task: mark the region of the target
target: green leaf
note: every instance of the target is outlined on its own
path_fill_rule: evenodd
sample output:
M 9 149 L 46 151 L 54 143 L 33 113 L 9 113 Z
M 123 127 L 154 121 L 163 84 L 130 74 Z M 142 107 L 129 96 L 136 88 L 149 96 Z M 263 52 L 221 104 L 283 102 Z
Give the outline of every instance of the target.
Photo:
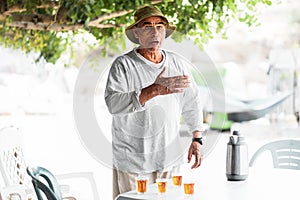
M 59 0 L 51 1 L 57 6 L 44 8 L 40 6 L 46 1 L 38 0 L 24 1 L 24 10 L 0 18 L 0 44 L 9 47 L 21 49 L 25 52 L 35 51 L 40 53 L 39 60 L 43 59 L 49 62 L 55 63 L 66 50 L 71 49 L 74 42 L 73 38 L 78 34 L 88 33 L 95 37 L 97 44 L 87 44 L 92 48 L 97 48 L 100 46 L 104 55 L 108 55 L 112 52 L 119 52 L 125 48 L 125 37 L 124 28 L 133 22 L 133 12 L 110 18 L 100 22 L 101 24 L 120 25 L 112 28 L 99 28 L 90 26 L 90 22 L 97 17 L 111 14 L 115 14 L 121 11 L 125 11 L 136 10 L 137 7 L 147 4 L 151 4 L 151 0 L 108 0 L 81 0 L 77 1 L 69 0 Z M 249 26 L 259 26 L 257 8 L 261 5 L 272 6 L 272 0 L 172 0 L 165 0 L 160 3 L 156 4 L 174 25 L 176 25 L 176 32 L 171 36 L 175 41 L 180 42 L 185 38 L 189 38 L 194 40 L 196 44 L 203 48 L 215 35 L 221 35 L 221 37 L 226 38 L 226 32 L 225 27 L 237 19 Z M 69 26 L 81 24 L 85 27 L 81 30 L 76 30 L 71 33 L 59 34 L 52 31 L 42 31 L 17 28 L 9 25 L 12 21 L 12 15 L 15 14 L 21 15 L 26 14 L 48 15 L 53 19 L 58 10 L 62 6 L 66 8 L 66 24 Z M 8 8 L 15 6 L 20 1 L 12 0 L 7 0 Z M 61 36 L 67 34 L 67 39 Z M 53 20 L 49 23 L 56 23 Z

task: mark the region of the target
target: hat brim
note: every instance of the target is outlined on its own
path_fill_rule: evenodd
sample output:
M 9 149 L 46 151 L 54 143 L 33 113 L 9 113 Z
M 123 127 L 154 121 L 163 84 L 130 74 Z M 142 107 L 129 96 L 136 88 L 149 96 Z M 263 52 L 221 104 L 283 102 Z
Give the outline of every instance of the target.
M 154 15 L 147 16 L 147 15 L 145 16 L 128 27 L 127 27 L 125 31 L 126 35 L 130 41 L 132 41 L 134 43 L 139 44 L 139 42 L 138 38 L 136 38 L 133 32 L 134 27 L 140 22 L 145 19 L 149 17 L 151 17 Z M 157 15 L 155 16 L 161 17 L 166 20 L 167 24 L 166 30 L 166 34 L 165 38 L 169 37 L 174 31 L 175 31 L 176 27 L 169 24 L 168 20 L 164 17 L 166 16 L 161 15 Z

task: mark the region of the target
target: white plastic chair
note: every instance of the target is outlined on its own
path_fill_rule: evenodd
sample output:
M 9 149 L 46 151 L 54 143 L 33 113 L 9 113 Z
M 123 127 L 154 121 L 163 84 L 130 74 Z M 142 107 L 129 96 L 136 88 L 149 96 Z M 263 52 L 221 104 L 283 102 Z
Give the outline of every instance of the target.
M 22 136 L 19 130 L 13 127 L 5 127 L 0 130 L 0 171 L 2 176 L 3 184 L 0 189 L 1 194 L 3 200 L 9 199 L 15 196 L 22 200 L 26 200 L 30 198 L 33 192 L 33 188 L 29 186 L 30 182 L 26 174 L 26 166 L 23 153 L 22 144 Z
M 0 200 L 2 194 L 2 199 L 5 200 L 15 197 L 19 198 L 20 200 L 37 199 L 30 178 L 26 171 L 27 166 L 24 157 L 22 145 L 22 136 L 21 131 L 14 127 L 11 126 L 0 129 L 0 171 L 4 181 L 4 186 L 0 188 Z M 60 186 L 63 197 L 71 195 L 68 194 L 71 188 L 72 182 L 74 183 L 76 178 L 78 182 L 82 182 L 81 178 L 88 182 L 92 192 L 92 200 L 99 200 L 99 196 L 93 174 L 92 172 L 76 172 L 74 173 L 68 173 L 59 175 L 55 175 Z M 64 182 L 64 185 L 60 184 L 60 181 Z M 1 187 L 1 181 L 0 184 Z
M 273 166 L 275 168 L 280 168 L 289 169 L 300 170 L 300 140 L 288 139 L 284 140 L 279 140 L 271 142 L 268 143 L 259 148 L 254 154 L 251 159 L 249 165 L 251 167 L 253 166 L 256 160 L 262 153 L 266 151 L 270 151 L 272 156 Z

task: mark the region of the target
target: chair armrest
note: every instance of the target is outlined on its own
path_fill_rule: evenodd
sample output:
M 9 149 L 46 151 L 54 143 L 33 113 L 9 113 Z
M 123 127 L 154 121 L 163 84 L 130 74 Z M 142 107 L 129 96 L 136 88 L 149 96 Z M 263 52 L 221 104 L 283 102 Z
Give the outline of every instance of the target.
M 99 197 L 98 191 L 97 189 L 95 180 L 92 172 L 73 172 L 75 173 L 70 173 L 55 175 L 59 183 L 60 180 L 72 179 L 76 179 L 81 178 L 86 179 L 89 183 L 93 196 L 93 200 L 97 200 L 101 199 Z M 64 183 L 61 188 L 66 187 L 66 186 Z
M 31 194 L 33 194 L 33 191 L 29 189 L 26 189 L 25 186 L 21 185 L 13 185 L 11 186 L 7 186 L 1 189 L 1 195 L 3 199 L 3 200 L 8 199 L 10 199 L 11 196 L 17 196 L 22 200 L 28 200 L 28 195 L 31 191 Z
M 72 197 L 63 197 L 63 200 L 76 200 L 76 198 Z

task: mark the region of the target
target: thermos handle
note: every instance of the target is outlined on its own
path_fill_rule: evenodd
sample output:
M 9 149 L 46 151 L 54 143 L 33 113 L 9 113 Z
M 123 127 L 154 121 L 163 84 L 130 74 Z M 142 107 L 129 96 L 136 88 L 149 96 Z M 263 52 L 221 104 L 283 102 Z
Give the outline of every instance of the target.
M 231 136 L 229 138 L 229 144 L 234 144 L 235 143 L 234 138 L 235 137 Z

